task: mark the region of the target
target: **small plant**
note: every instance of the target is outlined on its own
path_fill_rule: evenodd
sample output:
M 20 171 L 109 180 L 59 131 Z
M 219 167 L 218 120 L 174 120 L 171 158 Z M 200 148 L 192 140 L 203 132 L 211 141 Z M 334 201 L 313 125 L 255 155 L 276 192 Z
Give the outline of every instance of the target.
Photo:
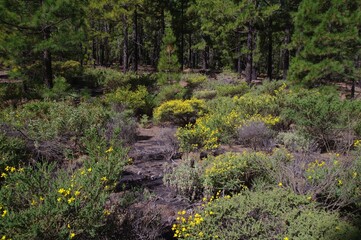
M 202 191 L 202 186 L 200 178 L 200 170 L 198 164 L 194 159 L 189 159 L 187 158 L 182 160 L 180 164 L 173 169 L 171 165 L 167 167 L 169 168 L 168 172 L 164 175 L 163 182 L 168 186 L 175 189 L 177 193 L 187 198 L 192 201 L 200 198 Z

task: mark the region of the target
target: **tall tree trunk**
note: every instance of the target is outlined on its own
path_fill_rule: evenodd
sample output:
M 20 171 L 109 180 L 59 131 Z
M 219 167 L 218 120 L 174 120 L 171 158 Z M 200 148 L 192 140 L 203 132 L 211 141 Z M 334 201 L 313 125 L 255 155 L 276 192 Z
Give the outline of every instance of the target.
M 205 48 L 203 51 L 203 70 L 205 70 L 209 68 L 209 47 L 207 44 Z
M 272 25 L 272 21 L 270 18 L 269 22 L 268 37 L 268 64 L 267 75 L 269 80 L 272 81 L 273 69 L 273 38 Z
M 43 55 L 44 73 L 44 82 L 47 88 L 51 89 L 53 86 L 53 78 L 52 63 L 52 59 L 51 52 L 48 48 L 43 51 Z M 43 37 L 46 42 L 48 39 L 49 41 L 51 32 L 49 28 L 45 28 L 44 30 Z
M 97 54 L 96 41 L 95 36 L 92 41 L 92 51 L 93 65 L 94 69 L 96 66 Z
M 128 28 L 127 19 L 125 15 L 124 14 L 122 18 L 123 22 L 123 33 L 124 37 L 123 42 L 123 71 L 125 74 L 128 70 Z
M 138 71 L 138 52 L 138 19 L 137 6 L 134 12 L 133 27 L 133 35 L 134 45 L 133 62 L 133 71 Z
M 246 81 L 249 85 L 251 83 L 252 79 L 253 60 L 253 28 L 252 23 L 250 23 L 248 24 L 247 43 L 247 50 L 248 50 L 246 58 Z
M 181 41 L 180 54 L 180 58 L 181 70 L 185 69 L 184 68 L 184 46 L 185 42 L 184 35 L 184 0 L 182 0 L 181 7 L 181 23 L 182 21 L 181 28 Z
M 105 52 L 104 40 L 103 38 L 100 42 L 100 65 L 103 66 L 104 66 Z
M 192 33 L 189 33 L 189 50 L 188 63 L 188 67 L 191 68 L 192 68 Z
M 286 80 L 288 75 L 288 71 L 290 63 L 290 54 L 288 48 L 287 48 L 291 41 L 291 29 L 290 24 L 287 24 L 287 26 L 285 30 L 284 46 L 283 61 L 283 80 Z

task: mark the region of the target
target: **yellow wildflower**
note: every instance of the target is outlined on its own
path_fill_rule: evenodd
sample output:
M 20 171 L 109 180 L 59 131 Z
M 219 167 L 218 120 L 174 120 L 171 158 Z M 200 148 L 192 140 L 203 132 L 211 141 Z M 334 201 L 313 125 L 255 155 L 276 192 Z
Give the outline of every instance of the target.
M 88 168 L 88 172 L 92 172 L 92 168 Z
M 279 182 L 278 186 L 281 187 L 283 186 L 282 182 Z
M 34 206 L 38 203 L 33 199 L 31 203 L 32 206 Z
M 113 151 L 113 147 L 111 146 L 108 150 L 107 149 L 105 153 L 109 153 Z
M 7 176 L 7 174 L 6 173 L 2 173 L 1 176 L 2 178 L 6 178 Z
M 105 181 L 108 181 L 107 177 L 103 177 L 102 176 L 101 181 L 107 182 Z
M 70 233 L 70 237 L 69 235 L 70 239 L 74 238 L 76 234 L 74 233 Z
M 56 201 L 61 202 L 62 200 L 62 198 L 60 197 L 56 199 L 58 200 Z
M 104 210 L 104 215 L 109 216 L 111 213 L 109 210 Z
M 7 215 L 8 211 L 7 210 L 3 210 L 3 212 L 1 216 L 4 217 Z
M 286 237 L 282 240 L 290 240 L 288 239 L 290 238 Z
M 74 194 L 75 196 L 79 196 L 80 195 L 80 191 L 75 191 Z
M 64 188 L 60 188 L 58 191 L 58 193 L 63 194 L 66 190 Z
M 76 198 L 72 197 L 67 200 L 69 204 L 70 204 L 76 200 L 74 199 Z

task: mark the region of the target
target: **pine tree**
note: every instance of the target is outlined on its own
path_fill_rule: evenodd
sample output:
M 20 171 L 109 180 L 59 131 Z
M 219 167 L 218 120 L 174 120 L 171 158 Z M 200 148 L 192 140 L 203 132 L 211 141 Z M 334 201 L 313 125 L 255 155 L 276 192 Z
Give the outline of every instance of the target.
M 21 66 L 25 66 L 41 61 L 43 68 L 42 72 L 45 85 L 50 89 L 53 84 L 53 79 L 52 61 L 54 52 L 61 52 L 63 56 L 65 52 L 78 51 L 80 44 L 81 29 L 83 21 L 83 9 L 86 3 L 86 0 L 62 1 L 57 0 L 37 1 L 24 1 L 2 0 L 0 3 L 0 24 L 7 29 L 7 34 L 0 44 L 7 50 L 14 63 Z
M 167 73 L 178 72 L 180 68 L 180 66 L 177 55 L 176 38 L 170 25 L 170 20 L 171 18 L 168 12 L 167 15 L 167 20 L 165 31 L 165 33 L 162 40 L 162 44 L 161 48 L 160 57 L 158 64 L 158 71 Z
M 304 0 L 301 4 L 297 13 L 294 18 L 295 24 L 295 31 L 293 37 L 293 45 L 297 50 L 297 56 L 292 60 L 290 70 L 290 79 L 296 81 L 301 82 L 309 86 L 313 86 L 326 81 L 355 81 L 357 76 L 357 71 L 355 62 L 357 58 L 361 44 L 360 30 L 361 24 L 361 2 L 352 0 L 321 0 L 317 1 L 311 0 Z

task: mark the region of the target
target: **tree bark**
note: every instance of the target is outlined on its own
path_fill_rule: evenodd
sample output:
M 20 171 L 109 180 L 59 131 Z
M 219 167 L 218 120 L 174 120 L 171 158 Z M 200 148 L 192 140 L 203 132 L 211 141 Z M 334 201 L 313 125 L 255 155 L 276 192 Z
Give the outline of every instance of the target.
M 138 52 L 138 15 L 137 10 L 136 8 L 134 12 L 133 27 L 133 33 L 134 45 L 133 62 L 133 71 L 138 71 L 138 63 L 139 59 Z
M 128 70 L 128 30 L 127 19 L 125 15 L 123 15 L 123 33 L 124 37 L 123 44 L 123 71 L 125 74 Z
M 252 79 L 253 61 L 253 27 L 252 23 L 249 23 L 248 25 L 247 44 L 247 48 L 248 50 L 246 58 L 246 81 L 249 85 L 251 83 Z
M 190 33 L 189 36 L 189 50 L 188 67 L 191 68 L 192 68 L 193 64 L 192 66 L 192 33 Z
M 290 56 L 289 50 L 286 48 L 291 41 L 291 32 L 290 25 L 288 24 L 285 30 L 284 46 L 283 61 L 283 80 L 285 80 L 287 79 L 289 66 Z
M 272 20 L 269 20 L 268 38 L 268 62 L 267 75 L 269 80 L 272 81 L 273 69 L 273 39 L 272 24 Z
M 50 89 L 53 87 L 53 78 L 52 63 L 52 59 L 51 52 L 48 48 L 43 51 L 43 55 L 44 73 L 44 82 L 46 87 Z M 45 28 L 44 31 L 43 36 L 45 41 L 49 40 L 51 32 L 49 28 Z

